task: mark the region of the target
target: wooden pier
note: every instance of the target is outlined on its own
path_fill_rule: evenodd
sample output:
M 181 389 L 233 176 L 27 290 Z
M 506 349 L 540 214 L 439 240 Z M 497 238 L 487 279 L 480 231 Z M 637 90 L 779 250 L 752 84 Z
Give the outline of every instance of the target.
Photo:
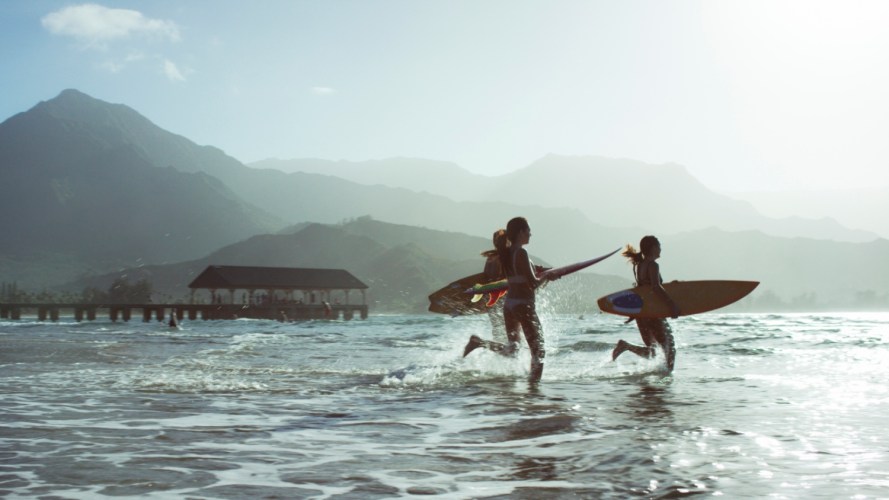
M 289 321 L 313 319 L 340 319 L 351 320 L 357 314 L 362 320 L 368 317 L 366 294 L 367 286 L 346 270 L 338 269 L 292 268 L 243 266 L 222 266 L 210 265 L 188 285 L 192 295 L 188 303 L 24 303 L 0 303 L 0 318 L 20 320 L 24 311 L 35 314 L 40 321 L 58 321 L 63 311 L 72 315 L 76 321 L 95 320 L 98 314 L 107 312 L 110 321 L 129 321 L 134 313 L 147 323 L 152 320 L 163 321 L 175 314 L 177 320 L 224 320 L 244 318 Z M 360 293 L 361 304 L 353 303 L 352 292 Z
M 58 321 L 63 314 L 72 316 L 78 322 L 85 320 L 94 321 L 101 314 L 107 314 L 111 321 L 129 321 L 135 312 L 144 322 L 168 320 L 174 314 L 178 320 L 227 320 L 243 318 L 288 321 L 315 319 L 339 319 L 350 320 L 357 314 L 362 320 L 368 317 L 368 305 L 344 304 L 302 304 L 296 303 L 270 304 L 106 304 L 68 303 L 8 303 L 0 305 L 0 318 L 5 319 L 20 320 L 24 311 L 36 314 L 38 321 Z

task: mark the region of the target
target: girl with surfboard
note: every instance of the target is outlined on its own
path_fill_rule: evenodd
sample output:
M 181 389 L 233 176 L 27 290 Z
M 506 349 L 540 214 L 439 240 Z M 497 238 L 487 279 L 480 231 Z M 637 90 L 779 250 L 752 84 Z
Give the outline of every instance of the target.
M 506 236 L 509 244 L 499 249 L 500 261 L 508 281 L 507 297 L 504 306 L 504 319 L 508 344 L 485 341 L 476 336 L 471 337 L 464 350 L 464 357 L 478 347 L 484 347 L 504 355 L 510 356 L 515 354 L 519 345 L 519 329 L 521 328 L 531 351 L 531 360 L 530 381 L 535 382 L 539 381 L 542 375 L 545 352 L 541 325 L 535 309 L 535 289 L 549 279 L 548 275 L 538 277 L 526 251 L 523 247 L 528 244 L 531 236 L 530 227 L 526 219 L 522 217 L 516 217 L 509 221 L 506 228 Z
M 482 256 L 486 257 L 486 260 L 483 272 L 485 277 L 486 283 L 502 280 L 505 276 L 500 259 L 500 252 L 505 250 L 509 244 L 505 229 L 499 229 L 494 232 L 492 237 L 493 249 L 482 252 Z M 503 301 L 497 299 L 494 304 L 488 308 L 487 312 L 492 328 L 492 339 L 499 342 L 505 342 L 507 339 L 503 314 Z
M 658 263 L 655 261 L 661 256 L 661 247 L 657 237 L 648 234 L 641 239 L 639 253 L 634 249 L 632 245 L 628 245 L 622 254 L 633 264 L 636 286 L 651 286 L 654 293 L 667 303 L 670 307 L 673 319 L 680 315 L 679 308 L 663 287 Z M 668 372 L 673 370 L 675 355 L 675 347 L 671 329 L 665 318 L 634 318 L 645 346 L 644 347 L 631 344 L 623 340 L 619 340 L 612 352 L 612 359 L 616 360 L 623 352 L 630 351 L 639 356 L 647 358 L 653 358 L 656 352 L 654 344 L 659 344 L 665 353 Z

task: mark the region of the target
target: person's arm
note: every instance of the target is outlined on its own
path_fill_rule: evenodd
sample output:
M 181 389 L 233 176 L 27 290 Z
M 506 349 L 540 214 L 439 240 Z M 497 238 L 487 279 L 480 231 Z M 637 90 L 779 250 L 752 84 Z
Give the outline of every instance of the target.
M 681 312 L 679 308 L 663 287 L 660 280 L 659 265 L 655 262 L 651 262 L 648 267 L 649 280 L 656 296 L 658 296 L 667 303 L 671 310 L 671 318 L 677 318 Z
M 538 276 L 535 271 L 534 266 L 532 266 L 527 252 L 524 248 L 520 248 L 517 256 L 516 263 L 518 268 L 517 270 L 518 274 L 526 276 L 531 287 L 535 288 L 541 285 L 545 280 Z

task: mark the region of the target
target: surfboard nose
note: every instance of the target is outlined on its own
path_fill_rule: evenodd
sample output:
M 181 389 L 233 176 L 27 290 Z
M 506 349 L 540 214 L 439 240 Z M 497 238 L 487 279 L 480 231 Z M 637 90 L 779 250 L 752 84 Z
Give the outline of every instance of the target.
M 601 310 L 611 310 L 623 314 L 636 314 L 642 311 L 644 303 L 642 297 L 631 290 L 624 290 L 606 296 L 599 299 L 598 302 Z

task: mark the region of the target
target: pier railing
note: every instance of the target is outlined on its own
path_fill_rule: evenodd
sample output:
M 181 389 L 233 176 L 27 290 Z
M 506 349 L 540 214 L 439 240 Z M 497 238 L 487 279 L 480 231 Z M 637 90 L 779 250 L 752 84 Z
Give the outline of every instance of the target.
M 245 318 L 289 321 L 311 319 L 351 319 L 356 315 L 365 320 L 368 315 L 368 305 L 340 304 L 252 304 L 248 305 L 234 304 L 101 304 L 79 303 L 2 303 L 0 307 L 0 318 L 5 319 L 19 320 L 24 313 L 36 314 L 38 321 L 58 321 L 63 314 L 72 316 L 76 321 L 95 320 L 100 313 L 106 313 L 111 321 L 129 321 L 136 310 L 136 317 L 141 316 L 143 321 L 164 321 L 175 315 L 177 320 L 189 319 L 220 320 Z

